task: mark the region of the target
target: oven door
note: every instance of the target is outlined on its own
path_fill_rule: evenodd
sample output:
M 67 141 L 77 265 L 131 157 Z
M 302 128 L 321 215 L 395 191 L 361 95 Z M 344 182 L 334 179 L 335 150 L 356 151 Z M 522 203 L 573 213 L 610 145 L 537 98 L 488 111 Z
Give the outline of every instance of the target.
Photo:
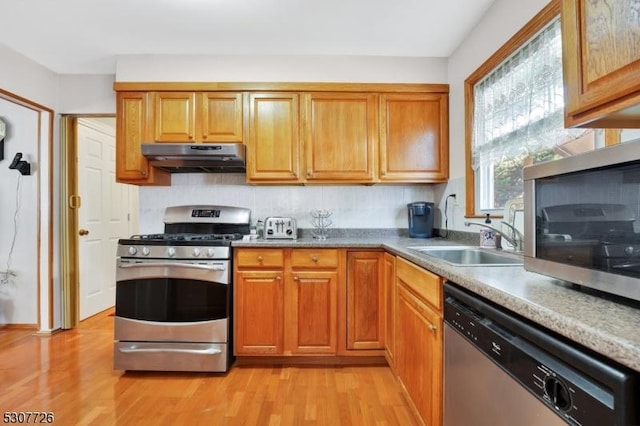
M 229 260 L 200 262 L 192 261 L 139 260 L 119 259 L 117 264 L 116 283 L 115 326 L 115 340 L 126 341 L 222 342 L 227 342 L 231 300 Z

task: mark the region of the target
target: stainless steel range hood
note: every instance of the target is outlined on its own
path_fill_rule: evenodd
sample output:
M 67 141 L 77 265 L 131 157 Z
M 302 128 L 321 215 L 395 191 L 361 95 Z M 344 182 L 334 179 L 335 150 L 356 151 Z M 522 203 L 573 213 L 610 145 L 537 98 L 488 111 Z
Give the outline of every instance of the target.
M 142 143 L 142 154 L 149 159 L 152 166 L 173 173 L 244 173 L 246 170 L 244 145 L 239 143 L 208 143 L 204 144 L 162 143 Z

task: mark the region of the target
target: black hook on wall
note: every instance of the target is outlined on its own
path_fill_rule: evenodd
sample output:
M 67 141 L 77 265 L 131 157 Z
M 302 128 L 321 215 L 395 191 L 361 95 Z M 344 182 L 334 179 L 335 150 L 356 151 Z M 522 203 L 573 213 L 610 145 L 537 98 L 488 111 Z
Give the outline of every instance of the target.
M 20 160 L 22 159 L 22 153 L 17 153 L 14 158 L 11 164 L 9 165 L 9 169 L 15 169 L 19 171 L 22 175 L 30 175 L 31 173 L 31 167 L 30 163 L 24 160 Z

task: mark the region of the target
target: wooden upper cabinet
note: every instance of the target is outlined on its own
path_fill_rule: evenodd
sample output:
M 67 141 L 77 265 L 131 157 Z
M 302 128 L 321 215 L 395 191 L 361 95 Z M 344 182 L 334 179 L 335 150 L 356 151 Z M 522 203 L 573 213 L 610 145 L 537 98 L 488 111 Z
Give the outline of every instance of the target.
M 196 121 L 196 128 L 203 142 L 243 142 L 243 102 L 242 93 L 213 92 L 197 93 L 197 99 L 201 109 L 200 111 L 196 110 L 198 117 L 198 111 L 201 119 Z
M 243 116 L 242 93 L 214 92 L 155 92 L 154 97 L 154 142 L 243 142 Z
M 141 184 L 170 184 L 170 174 L 151 167 L 141 153 L 141 143 L 244 143 L 246 147 L 246 181 L 253 184 L 326 184 L 422 183 L 443 182 L 448 178 L 449 137 L 448 120 L 448 84 L 276 83 L 115 83 L 114 87 L 118 94 L 119 139 L 126 141 L 118 145 L 118 180 Z
M 372 93 L 311 93 L 305 95 L 304 115 L 304 136 L 307 165 L 306 180 L 310 182 L 317 181 L 370 182 L 374 181 L 374 172 L 376 168 L 376 151 L 378 127 L 377 110 L 377 95 Z
M 448 147 L 448 94 L 440 93 L 431 94 L 382 94 L 380 104 L 380 181 L 423 182 L 442 182 L 448 179 L 449 154 Z
M 121 183 L 130 183 L 142 185 L 170 185 L 170 175 L 166 172 L 151 167 L 147 159 L 141 153 L 141 143 L 148 138 L 148 94 L 141 92 L 117 92 L 116 134 L 116 180 Z
M 154 102 L 155 110 L 154 119 L 155 123 L 154 130 L 154 142 L 193 142 L 195 138 L 195 93 L 187 92 L 159 92 L 154 94 Z
M 638 40 L 640 25 L 638 18 L 637 2 L 618 0 L 606 1 L 562 0 L 562 26 L 565 97 L 565 126 L 570 127 L 579 126 L 609 128 L 640 127 L 640 53 L 640 44 Z
M 249 137 L 247 143 L 247 182 L 297 182 L 301 179 L 299 124 L 299 95 L 294 93 L 251 93 L 249 97 Z

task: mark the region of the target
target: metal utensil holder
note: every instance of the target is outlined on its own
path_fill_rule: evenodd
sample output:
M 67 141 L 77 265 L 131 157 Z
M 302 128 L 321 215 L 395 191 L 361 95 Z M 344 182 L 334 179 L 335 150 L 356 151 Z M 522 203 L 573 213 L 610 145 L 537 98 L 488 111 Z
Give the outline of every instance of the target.
M 313 219 L 312 221 L 314 228 L 312 232 L 313 238 L 321 240 L 327 239 L 328 235 L 328 228 L 332 225 L 332 221 L 328 218 L 333 214 L 330 211 L 321 209 L 311 211 L 311 215 Z

